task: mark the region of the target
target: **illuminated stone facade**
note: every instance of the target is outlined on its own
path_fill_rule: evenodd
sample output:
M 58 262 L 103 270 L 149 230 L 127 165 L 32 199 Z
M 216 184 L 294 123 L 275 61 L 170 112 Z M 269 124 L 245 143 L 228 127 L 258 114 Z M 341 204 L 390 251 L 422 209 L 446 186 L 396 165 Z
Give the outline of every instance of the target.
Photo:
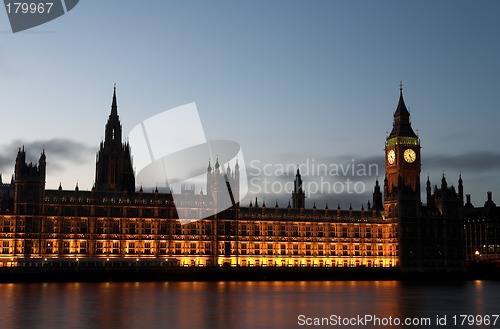
M 377 210 L 299 209 L 259 206 L 237 207 L 226 210 L 208 219 L 196 221 L 182 225 L 170 194 L 137 192 L 132 194 L 111 192 L 55 190 L 45 190 L 40 206 L 35 206 L 37 200 L 30 200 L 34 203 L 15 203 L 18 213 L 10 213 L 5 208 L 0 218 L 1 263 L 6 266 L 21 259 L 83 258 L 138 259 L 151 259 L 160 258 L 166 262 L 174 262 L 180 265 L 208 266 L 212 264 L 250 266 L 396 266 L 398 262 L 397 223 L 385 221 Z M 34 178 L 39 167 L 27 166 Z M 206 202 L 206 196 L 200 195 L 200 202 Z
M 37 164 L 27 164 L 25 149 L 19 149 L 15 166 L 15 172 L 11 184 L 0 184 L 0 266 L 11 266 L 29 263 L 35 264 L 54 261 L 83 262 L 147 261 L 184 266 L 279 266 L 386 267 L 398 266 L 422 268 L 447 266 L 458 267 L 463 266 L 461 247 L 463 232 L 455 232 L 463 223 L 463 190 L 459 196 L 445 185 L 428 196 L 428 206 L 422 206 L 420 199 L 420 147 L 418 138 L 411 129 L 408 113 L 401 96 L 395 115 L 393 131 L 386 141 L 386 176 L 383 187 L 384 196 L 377 180 L 373 195 L 373 206 L 361 210 L 317 208 L 305 209 L 305 193 L 302 189 L 302 177 L 297 169 L 291 203 L 286 207 L 259 205 L 257 199 L 246 208 L 237 204 L 207 219 L 189 222 L 199 211 L 216 206 L 217 190 L 213 187 L 224 178 L 218 162 L 207 170 L 208 186 L 205 193 L 196 194 L 193 188 L 183 188 L 179 195 L 174 195 L 176 203 L 186 199 L 194 205 L 183 204 L 182 210 L 176 210 L 172 193 L 136 191 L 129 146 L 123 141 L 114 92 L 110 116 L 106 125 L 105 139 L 100 146 L 96 163 L 96 184 L 91 191 L 69 190 L 45 190 L 46 155 L 43 151 Z M 234 192 L 239 190 L 239 169 L 236 165 L 230 172 Z M 444 234 L 457 233 L 445 249 L 438 246 Z M 434 226 L 437 230 L 428 235 L 424 233 Z M 443 231 L 434 225 L 439 222 Z

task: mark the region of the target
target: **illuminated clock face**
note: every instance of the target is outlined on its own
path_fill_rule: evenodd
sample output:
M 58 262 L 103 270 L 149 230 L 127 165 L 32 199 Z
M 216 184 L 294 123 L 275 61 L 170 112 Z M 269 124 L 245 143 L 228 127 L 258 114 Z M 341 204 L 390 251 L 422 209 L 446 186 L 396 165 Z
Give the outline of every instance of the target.
M 395 161 L 395 152 L 394 150 L 390 150 L 387 155 L 387 159 L 389 164 L 393 164 Z
M 416 154 L 414 150 L 412 149 L 406 149 L 404 152 L 404 157 L 405 161 L 409 163 L 413 163 L 416 159 Z

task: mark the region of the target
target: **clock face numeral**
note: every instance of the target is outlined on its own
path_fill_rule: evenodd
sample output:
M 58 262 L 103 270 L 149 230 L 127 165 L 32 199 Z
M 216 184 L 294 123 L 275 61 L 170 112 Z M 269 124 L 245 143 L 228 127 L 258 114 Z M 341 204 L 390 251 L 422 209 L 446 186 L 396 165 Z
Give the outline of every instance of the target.
M 405 161 L 409 163 L 413 163 L 416 159 L 416 154 L 414 150 L 412 149 L 406 149 L 403 154 Z
M 395 160 L 395 152 L 394 150 L 390 150 L 387 155 L 387 160 L 389 164 L 394 164 Z

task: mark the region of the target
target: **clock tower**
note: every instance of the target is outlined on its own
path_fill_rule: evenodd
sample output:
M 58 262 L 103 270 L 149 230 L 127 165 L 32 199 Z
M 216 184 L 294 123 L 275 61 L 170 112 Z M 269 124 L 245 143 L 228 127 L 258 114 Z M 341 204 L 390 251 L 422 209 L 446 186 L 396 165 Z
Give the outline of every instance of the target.
M 392 221 L 398 224 L 400 267 L 411 266 L 411 260 L 418 253 L 413 246 L 418 235 L 418 225 L 421 214 L 420 181 L 421 162 L 420 149 L 420 140 L 411 127 L 410 114 L 404 102 L 401 84 L 399 101 L 394 115 L 392 131 L 386 139 L 385 148 L 385 162 L 386 176 L 384 182 L 384 216 L 386 220 Z
M 404 102 L 402 91 L 402 86 L 400 86 L 400 96 L 398 105 L 394 115 L 394 119 L 392 131 L 386 140 L 385 149 L 385 158 L 386 180 L 384 185 L 385 199 L 386 203 L 394 198 L 401 197 L 413 199 L 420 202 L 420 172 L 421 168 L 420 147 L 420 142 L 418 137 L 412 129 L 410 119 L 410 114 Z

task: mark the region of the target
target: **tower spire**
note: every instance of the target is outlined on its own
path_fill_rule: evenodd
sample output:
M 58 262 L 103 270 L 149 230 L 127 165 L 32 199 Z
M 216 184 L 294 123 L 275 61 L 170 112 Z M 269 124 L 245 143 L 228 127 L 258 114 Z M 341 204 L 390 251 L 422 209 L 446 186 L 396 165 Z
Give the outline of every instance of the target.
M 295 179 L 294 184 L 294 189 L 292 192 L 292 204 L 294 209 L 298 209 L 305 208 L 305 192 L 303 188 L 303 184 L 300 172 L 299 166 L 297 166 L 297 170 Z
M 135 189 L 135 180 L 130 151 L 130 147 L 128 142 L 122 144 L 122 128 L 118 114 L 117 108 L 116 87 L 115 83 L 113 90 L 113 94 L 111 108 L 111 112 L 105 126 L 105 135 L 104 142 L 102 142 L 97 156 L 96 169 L 96 190 L 101 191 L 124 191 L 133 192 Z
M 403 87 L 402 81 L 400 81 L 400 94 L 398 104 L 395 112 L 394 113 L 394 117 L 393 128 L 389 136 L 389 138 L 400 136 L 411 137 L 417 137 L 411 126 L 410 118 L 410 114 L 405 104 L 402 91 Z
M 116 87 L 116 83 L 113 89 L 112 105 L 111 106 L 111 112 L 108 118 L 105 128 L 105 144 L 113 143 L 121 145 L 122 141 L 122 128 L 119 117 L 117 109 Z
M 113 117 L 113 118 L 116 117 L 117 119 L 118 115 L 117 110 L 116 91 L 116 84 L 115 82 L 113 90 L 113 94 L 111 110 L 110 118 Z

